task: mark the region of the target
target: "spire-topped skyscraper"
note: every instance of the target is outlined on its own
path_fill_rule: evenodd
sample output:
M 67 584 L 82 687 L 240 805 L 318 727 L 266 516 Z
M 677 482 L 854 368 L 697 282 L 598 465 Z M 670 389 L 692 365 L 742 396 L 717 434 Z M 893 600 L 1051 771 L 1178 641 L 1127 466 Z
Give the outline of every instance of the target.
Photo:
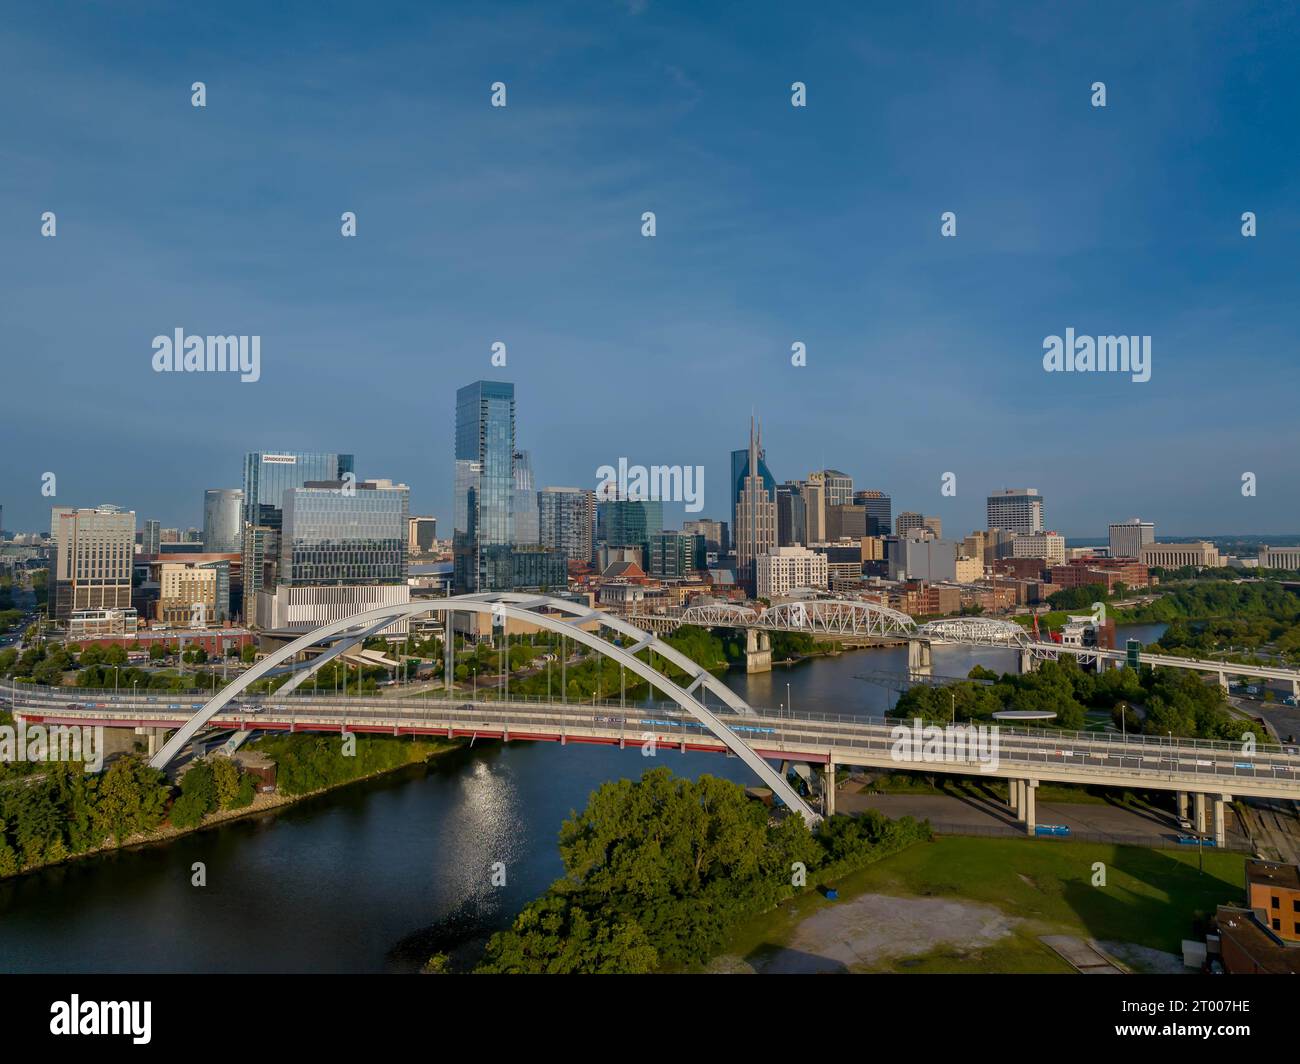
M 738 581 L 752 597 L 756 592 L 756 558 L 775 549 L 777 542 L 777 517 L 775 481 L 767 468 L 761 441 L 761 426 L 752 414 L 748 451 L 732 451 L 735 499 L 734 520 Z

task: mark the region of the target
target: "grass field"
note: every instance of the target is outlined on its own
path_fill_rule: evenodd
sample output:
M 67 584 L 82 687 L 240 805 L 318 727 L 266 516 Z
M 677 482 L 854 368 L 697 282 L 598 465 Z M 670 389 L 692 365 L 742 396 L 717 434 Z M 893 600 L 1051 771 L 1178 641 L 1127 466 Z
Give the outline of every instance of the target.
M 1181 939 L 1193 936 L 1193 920 L 1211 915 L 1217 904 L 1238 901 L 1243 892 L 1244 856 L 1207 851 L 1204 874 L 1197 870 L 1197 854 L 1078 842 L 1036 842 L 1032 840 L 946 837 L 910 849 L 837 882 L 839 900 L 831 903 L 818 892 L 805 895 L 749 923 L 735 936 L 726 953 L 751 958 L 787 944 L 803 920 L 826 908 L 842 905 L 868 893 L 904 898 L 939 898 L 991 906 L 1018 921 L 1011 932 L 994 944 L 973 950 L 941 947 L 909 955 L 905 948 L 873 970 L 927 972 L 1067 972 L 1073 970 L 1038 939 L 1041 935 L 1060 934 L 1133 944 L 1179 954 Z M 1104 866 L 1105 886 L 1092 886 L 1097 862 Z

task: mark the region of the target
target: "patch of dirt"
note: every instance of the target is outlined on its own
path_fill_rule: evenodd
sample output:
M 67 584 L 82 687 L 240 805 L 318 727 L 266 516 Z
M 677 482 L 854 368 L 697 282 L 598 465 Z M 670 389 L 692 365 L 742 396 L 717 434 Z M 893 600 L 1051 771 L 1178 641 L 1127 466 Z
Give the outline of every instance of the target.
M 718 972 L 752 972 L 768 974 L 825 973 L 883 968 L 895 959 L 927 955 L 942 947 L 956 956 L 990 946 L 1011 934 L 1021 920 L 1008 916 L 994 906 L 946 899 L 865 894 L 846 902 L 820 909 L 803 920 L 791 933 L 785 946 L 760 949 L 749 957 L 724 956 L 715 959 L 708 970 Z

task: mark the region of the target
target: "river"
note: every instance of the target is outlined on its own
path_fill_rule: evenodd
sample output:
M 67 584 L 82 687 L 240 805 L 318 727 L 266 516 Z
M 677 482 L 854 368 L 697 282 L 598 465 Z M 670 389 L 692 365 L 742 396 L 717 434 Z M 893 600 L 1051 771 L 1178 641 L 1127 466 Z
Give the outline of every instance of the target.
M 637 750 L 575 745 L 489 743 L 255 817 L 188 835 L 166 844 L 104 855 L 0 882 L 0 972 L 399 972 L 416 970 L 435 949 L 471 956 L 483 940 L 562 873 L 556 837 L 563 819 L 605 780 L 638 776 L 645 768 L 664 763 L 683 774 L 709 773 L 746 784 L 754 780 L 739 760 L 662 750 L 651 760 Z M 847 653 L 753 676 L 732 672 L 725 680 L 752 705 L 777 707 L 788 699 L 796 710 L 879 717 L 898 695 L 881 674 L 906 671 L 906 649 L 899 647 Z M 932 657 L 935 676 L 964 676 L 975 663 L 1000 670 L 1015 669 L 1014 652 L 939 646 Z M 1164 626 L 1125 626 L 1118 635 L 1153 640 Z M 204 865 L 206 886 L 192 886 L 195 863 Z M 493 865 L 504 865 L 505 885 L 493 885 Z

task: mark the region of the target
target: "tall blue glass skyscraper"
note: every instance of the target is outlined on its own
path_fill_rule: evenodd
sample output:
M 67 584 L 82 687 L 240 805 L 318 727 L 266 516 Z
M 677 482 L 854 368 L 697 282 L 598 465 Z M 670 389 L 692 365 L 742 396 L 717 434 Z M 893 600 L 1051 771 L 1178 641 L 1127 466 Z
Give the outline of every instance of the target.
M 457 594 L 511 589 L 514 583 L 512 562 L 515 438 L 515 408 L 514 385 L 506 382 L 479 381 L 457 390 L 455 442 L 455 508 L 453 532 L 454 588 Z

